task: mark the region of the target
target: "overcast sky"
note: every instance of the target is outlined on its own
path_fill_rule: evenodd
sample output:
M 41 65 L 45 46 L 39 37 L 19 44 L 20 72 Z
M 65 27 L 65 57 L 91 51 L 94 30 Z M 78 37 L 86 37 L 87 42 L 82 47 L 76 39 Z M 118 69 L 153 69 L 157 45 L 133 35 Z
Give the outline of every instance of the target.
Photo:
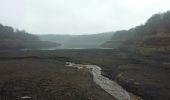
M 170 0 L 0 0 L 0 24 L 12 26 L 15 28 L 24 29 L 29 32 L 35 34 L 90 34 L 103 32 L 114 31 L 124 29 L 128 29 L 137 25 L 145 23 L 148 18 L 153 14 L 160 12 L 164 12 L 170 9 Z

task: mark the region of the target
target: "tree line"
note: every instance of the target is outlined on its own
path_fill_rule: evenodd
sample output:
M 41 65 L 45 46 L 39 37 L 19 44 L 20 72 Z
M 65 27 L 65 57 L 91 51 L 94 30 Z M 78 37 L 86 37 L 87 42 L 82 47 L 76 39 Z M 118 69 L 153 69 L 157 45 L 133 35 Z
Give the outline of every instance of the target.
M 55 43 L 47 41 L 40 41 L 39 37 L 35 35 L 29 33 L 24 30 L 22 30 L 14 29 L 14 28 L 9 26 L 5 26 L 1 24 L 0 25 L 0 49 L 35 49 L 46 48 L 58 46 L 60 45 L 57 43 Z

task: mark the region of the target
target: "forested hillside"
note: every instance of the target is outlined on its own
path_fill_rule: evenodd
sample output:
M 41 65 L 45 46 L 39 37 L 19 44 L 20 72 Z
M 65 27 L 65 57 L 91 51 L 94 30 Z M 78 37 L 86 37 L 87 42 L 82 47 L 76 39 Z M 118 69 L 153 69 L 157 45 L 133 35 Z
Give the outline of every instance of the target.
M 134 47 L 142 47 L 155 49 L 153 48 L 159 48 L 163 50 L 164 49 L 168 49 L 170 44 L 170 11 L 167 12 L 163 13 L 159 13 L 154 15 L 150 18 L 149 18 L 145 24 L 132 28 L 129 30 L 117 31 L 113 36 L 111 40 L 103 44 L 102 46 L 107 47 L 114 47 L 112 48 L 119 47 L 123 47 L 127 46 Z
M 115 50 L 120 53 L 119 54 L 123 60 L 127 61 L 126 65 L 121 62 L 121 64 L 117 66 L 117 73 L 118 73 L 116 77 L 117 81 L 128 90 L 138 95 L 147 100 L 169 100 L 170 96 L 169 91 L 169 78 L 170 66 L 169 68 L 170 62 L 170 11 L 168 11 L 168 12 L 155 14 L 150 18 L 147 21 L 144 25 L 142 25 L 132 28 L 129 30 L 117 31 L 113 36 L 111 40 L 103 44 L 102 46 L 116 48 Z
M 13 28 L 9 26 L 3 26 L 1 23 L 0 26 L 0 49 L 38 49 L 42 48 L 51 47 L 58 46 L 59 44 L 51 42 L 45 41 L 40 41 L 39 37 L 35 35 L 30 34 L 23 30 L 20 30 L 16 29 L 16 30 Z

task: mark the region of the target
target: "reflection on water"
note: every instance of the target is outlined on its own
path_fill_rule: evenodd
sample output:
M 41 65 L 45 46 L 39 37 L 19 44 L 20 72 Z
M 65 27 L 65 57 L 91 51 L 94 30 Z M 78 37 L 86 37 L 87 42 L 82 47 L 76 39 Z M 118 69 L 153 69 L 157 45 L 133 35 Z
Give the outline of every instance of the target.
M 48 48 L 40 49 L 41 50 L 53 50 L 66 49 L 75 49 L 79 50 L 84 49 L 114 49 L 112 48 L 104 48 L 100 47 L 92 48 L 74 48 L 62 47 L 56 47 L 52 48 Z

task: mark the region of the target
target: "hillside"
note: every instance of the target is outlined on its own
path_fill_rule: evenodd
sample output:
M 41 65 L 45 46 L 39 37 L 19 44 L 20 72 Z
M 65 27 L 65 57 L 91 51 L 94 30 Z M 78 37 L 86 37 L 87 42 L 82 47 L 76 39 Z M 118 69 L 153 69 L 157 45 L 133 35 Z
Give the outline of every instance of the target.
M 115 33 L 110 41 L 104 43 L 102 46 L 116 48 L 115 50 L 118 52 L 119 56 L 125 59 L 125 64 L 121 63 L 121 64 L 116 66 L 117 68 L 117 73 L 115 78 L 123 87 L 147 100 L 169 100 L 170 96 L 169 92 L 170 90 L 169 86 L 170 82 L 169 83 L 169 78 L 170 66 L 169 68 L 170 62 L 170 11 L 168 11 L 168 12 L 155 14 L 150 18 L 147 21 L 144 25 L 142 25 L 132 28 L 129 30 L 119 31 L 115 32 Z
M 46 34 L 44 35 L 39 35 L 40 39 L 40 40 L 45 41 L 51 41 L 59 43 L 61 43 L 61 44 L 68 40 L 70 38 L 74 36 L 70 35 L 60 35 L 50 34 Z
M 162 50 L 166 48 L 166 49 L 169 48 L 170 42 L 168 42 L 170 38 L 170 11 L 163 13 L 159 13 L 154 15 L 150 18 L 147 21 L 144 25 L 137 26 L 128 30 L 119 31 L 115 32 L 115 33 L 110 41 L 105 42 L 102 46 L 105 47 L 114 47 L 112 48 L 119 47 L 124 47 L 128 45 L 129 48 L 129 46 L 136 47 L 153 48 L 161 48 Z
M 42 48 L 55 47 L 60 45 L 57 43 L 46 41 L 40 41 L 39 37 L 35 35 L 30 34 L 23 30 L 18 30 L 18 29 L 16 30 L 13 28 L 9 26 L 3 26 L 1 23 L 0 26 L 0 49 L 40 49 Z
M 40 35 L 40 39 L 42 40 L 56 42 L 62 44 L 61 47 L 62 48 L 96 48 L 101 47 L 99 46 L 108 40 L 111 39 L 111 38 L 114 33 L 115 32 L 106 32 L 108 33 L 103 33 L 88 35 Z

